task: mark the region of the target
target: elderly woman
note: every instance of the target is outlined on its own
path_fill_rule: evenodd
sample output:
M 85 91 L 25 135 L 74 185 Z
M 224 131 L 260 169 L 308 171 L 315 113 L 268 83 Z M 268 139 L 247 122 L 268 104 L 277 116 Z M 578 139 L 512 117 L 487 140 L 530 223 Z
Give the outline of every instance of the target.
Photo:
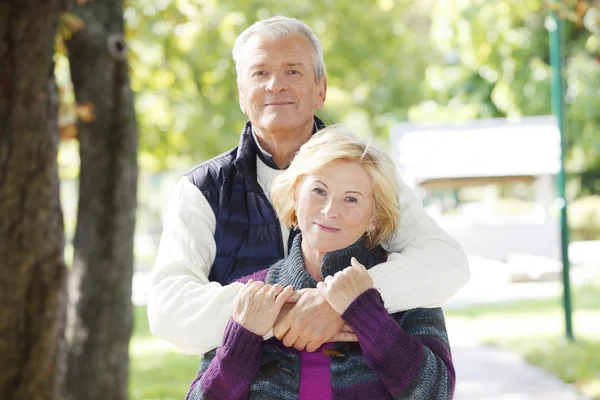
M 206 354 L 198 376 L 189 389 L 188 399 L 448 399 L 453 395 L 455 377 L 443 314 L 440 308 L 416 309 L 389 315 L 367 270 L 387 259 L 387 254 L 380 245 L 395 231 L 400 212 L 395 168 L 390 159 L 378 149 L 358 140 L 338 126 L 331 126 L 313 136 L 299 151 L 289 168 L 275 181 L 271 191 L 272 202 L 282 222 L 300 232 L 295 237 L 288 256 L 269 268 L 242 279 L 246 283 L 235 304 L 221 347 Z M 359 343 L 336 343 L 324 345 L 314 353 L 290 349 L 274 338 L 263 343 L 263 337 L 273 326 L 284 304 L 295 293 L 300 296 L 303 289 L 316 287 L 357 336 Z

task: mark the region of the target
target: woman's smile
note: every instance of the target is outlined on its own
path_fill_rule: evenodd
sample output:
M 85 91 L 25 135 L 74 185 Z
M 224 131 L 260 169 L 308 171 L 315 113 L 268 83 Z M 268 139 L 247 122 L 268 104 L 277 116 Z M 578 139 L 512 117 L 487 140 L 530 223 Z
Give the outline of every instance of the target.
M 340 229 L 332 227 L 315 222 L 313 223 L 322 230 L 326 232 L 333 232 L 333 233 L 341 231 L 340 230 Z

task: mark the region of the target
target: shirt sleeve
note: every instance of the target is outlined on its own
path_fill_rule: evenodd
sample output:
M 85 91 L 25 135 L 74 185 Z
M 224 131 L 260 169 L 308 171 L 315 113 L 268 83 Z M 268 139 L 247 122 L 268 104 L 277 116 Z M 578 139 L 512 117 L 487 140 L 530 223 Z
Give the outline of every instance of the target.
M 155 335 L 164 339 L 189 354 L 202 354 L 221 345 L 226 325 L 232 314 L 233 302 L 244 284 L 238 283 L 223 286 L 216 282 L 210 282 L 208 277 L 215 258 L 216 248 L 214 237 L 216 222 L 215 215 L 203 194 L 184 176 L 176 185 L 168 206 L 162 235 L 148 295 L 148 317 L 151 331 Z
M 424 210 L 414 191 L 399 179 L 401 211 L 399 227 L 388 242 L 383 243 L 383 247 L 391 253 L 387 261 L 370 269 L 369 273 L 373 279 L 375 286 L 382 295 L 386 308 L 391 313 L 422 307 L 440 307 L 470 280 L 470 274 L 467 258 L 460 245 L 443 230 Z

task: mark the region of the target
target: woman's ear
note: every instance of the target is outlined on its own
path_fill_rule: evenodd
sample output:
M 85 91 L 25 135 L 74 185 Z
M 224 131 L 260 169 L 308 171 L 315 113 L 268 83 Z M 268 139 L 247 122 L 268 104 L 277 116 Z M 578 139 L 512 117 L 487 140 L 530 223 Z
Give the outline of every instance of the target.
M 377 226 L 377 221 L 375 217 L 373 217 L 370 222 L 368 230 L 371 232 L 375 230 Z

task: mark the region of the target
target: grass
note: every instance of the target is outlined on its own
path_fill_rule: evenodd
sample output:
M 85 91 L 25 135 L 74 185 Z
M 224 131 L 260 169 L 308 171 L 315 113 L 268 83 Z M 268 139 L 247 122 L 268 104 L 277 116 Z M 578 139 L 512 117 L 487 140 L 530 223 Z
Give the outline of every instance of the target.
M 521 355 L 530 363 L 542 368 L 559 377 L 564 381 L 575 385 L 585 394 L 594 399 L 600 399 L 600 286 L 589 286 L 574 289 L 573 296 L 574 301 L 573 328 L 576 341 L 571 343 L 566 340 L 564 332 L 564 312 L 559 298 L 515 302 L 489 305 L 480 305 L 462 309 L 446 310 L 449 330 L 469 334 L 486 343 L 495 345 Z
M 448 309 L 446 313 L 449 329 L 467 333 L 483 341 L 520 354 L 529 362 L 557 375 L 566 382 L 574 384 L 590 397 L 600 400 L 600 285 L 577 288 L 573 294 L 575 311 L 573 315 L 574 332 L 578 341 L 568 344 L 564 339 L 564 316 L 560 299 L 546 299 L 477 306 L 461 309 Z M 134 310 L 135 327 L 130 347 L 130 400 L 160 400 L 183 399 L 200 363 L 200 357 L 186 355 L 150 333 L 146 315 L 146 308 L 138 306 Z
M 194 378 L 200 364 L 200 357 L 186 355 L 162 340 L 154 337 L 150 332 L 146 315 L 146 307 L 136 306 L 134 310 L 134 331 L 130 346 L 130 366 L 129 399 L 134 400 L 184 400 L 188 387 Z

